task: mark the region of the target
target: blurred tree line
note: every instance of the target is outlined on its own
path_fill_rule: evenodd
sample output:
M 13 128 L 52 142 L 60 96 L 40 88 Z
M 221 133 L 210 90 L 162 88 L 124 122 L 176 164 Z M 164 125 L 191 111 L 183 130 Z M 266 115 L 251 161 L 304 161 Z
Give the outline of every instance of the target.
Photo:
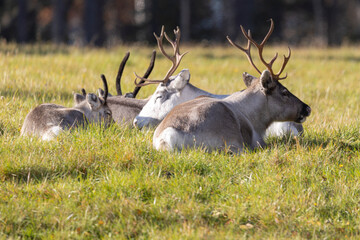
M 9 41 L 24 43 L 39 41 L 51 41 L 58 44 L 109 46 L 134 41 L 155 42 L 152 32 L 159 33 L 162 24 L 165 28 L 168 32 L 179 25 L 182 31 L 182 41 L 195 42 L 224 42 L 226 34 L 234 38 L 241 37 L 239 25 L 252 29 L 255 37 L 262 37 L 266 32 L 269 26 L 268 19 L 273 17 L 275 24 L 275 30 L 271 41 L 285 42 L 295 45 L 336 46 L 346 43 L 354 43 L 360 39 L 360 0 L 216 0 L 77 0 L 0 0 L 0 38 Z

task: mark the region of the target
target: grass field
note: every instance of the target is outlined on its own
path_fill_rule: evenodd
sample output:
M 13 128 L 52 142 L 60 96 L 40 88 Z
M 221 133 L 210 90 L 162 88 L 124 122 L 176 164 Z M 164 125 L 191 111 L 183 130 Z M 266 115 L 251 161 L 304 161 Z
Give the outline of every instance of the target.
M 260 239 L 325 239 L 360 238 L 360 47 L 332 49 L 316 49 L 294 48 L 287 69 L 288 77 L 283 83 L 293 93 L 312 107 L 312 114 L 304 124 L 305 132 L 301 138 L 269 139 L 267 148 L 236 156 L 220 153 L 208 153 L 198 150 L 171 153 L 155 151 L 152 147 L 153 130 L 141 131 L 124 128 L 114 125 L 107 129 L 95 126 L 61 135 L 56 141 L 48 142 L 19 137 L 20 129 L 27 113 L 38 104 L 49 102 L 69 106 L 73 105 L 72 91 L 79 92 L 83 86 L 91 93 L 101 86 L 100 74 L 104 73 L 108 78 L 111 93 L 115 93 L 115 78 L 118 65 L 127 50 L 132 51 L 124 73 L 123 84 L 124 93 L 133 90 L 134 71 L 141 73 L 147 69 L 152 47 L 126 46 L 109 49 L 82 49 L 48 46 L 19 46 L 10 44 L 0 46 L 0 238 L 66 239 L 125 238 L 156 239 L 237 239 L 241 238 Z M 190 51 L 179 68 L 189 68 L 192 75 L 191 82 L 199 87 L 221 95 L 245 88 L 241 75 L 245 71 L 255 75 L 243 53 L 230 47 L 183 46 L 182 51 Z M 166 72 L 170 63 L 158 55 L 152 78 L 161 78 Z M 286 46 L 268 48 L 265 55 L 270 58 L 274 52 L 286 53 Z M 148 97 L 156 86 L 147 86 L 141 90 L 140 97 Z

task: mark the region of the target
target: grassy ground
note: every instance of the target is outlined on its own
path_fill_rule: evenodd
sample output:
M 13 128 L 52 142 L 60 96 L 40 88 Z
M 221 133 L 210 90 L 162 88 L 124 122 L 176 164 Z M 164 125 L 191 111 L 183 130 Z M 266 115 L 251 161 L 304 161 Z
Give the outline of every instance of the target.
M 359 86 L 360 52 L 357 47 L 336 49 L 294 49 L 287 70 L 289 77 L 283 82 L 292 92 L 312 107 L 312 114 L 304 125 L 306 133 L 300 138 L 269 139 L 267 148 L 238 156 L 231 156 L 224 153 L 205 153 L 199 150 L 189 150 L 179 153 L 155 152 L 151 142 L 153 130 L 140 131 L 123 128 L 115 125 L 106 130 L 93 125 L 87 129 L 61 135 L 56 141 L 46 142 L 19 137 L 20 129 L 27 113 L 38 104 L 48 102 L 73 106 L 72 93 L 85 87 L 90 93 L 102 86 L 99 75 L 104 72 L 110 82 L 110 92 L 115 93 L 115 78 L 118 65 L 127 50 L 131 50 L 131 55 L 123 76 L 124 93 L 133 89 L 133 72 L 141 73 L 146 71 L 152 48 L 131 46 L 100 50 L 45 46 L 0 45 L 0 238 L 57 238 L 90 239 L 96 238 L 215 239 L 261 238 L 265 239 L 306 238 L 360 238 L 360 90 Z M 228 93 L 245 88 L 240 74 L 245 71 L 255 74 L 242 53 L 234 48 L 185 46 L 181 49 L 190 51 L 179 68 L 189 68 L 192 75 L 191 82 L 197 86 L 216 93 Z M 159 55 L 152 76 L 159 79 L 166 73 L 169 63 Z M 146 97 L 154 91 L 155 85 L 142 88 L 139 97 Z M 287 47 L 274 47 L 265 52 L 269 58 L 276 50 L 284 54 Z

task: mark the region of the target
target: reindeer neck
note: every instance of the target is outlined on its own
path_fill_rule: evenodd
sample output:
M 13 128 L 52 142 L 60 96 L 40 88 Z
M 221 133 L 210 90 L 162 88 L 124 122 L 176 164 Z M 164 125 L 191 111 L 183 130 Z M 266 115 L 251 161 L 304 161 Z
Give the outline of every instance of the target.
M 82 101 L 82 102 L 73 107 L 73 109 L 74 109 L 78 110 L 84 114 L 86 118 L 87 118 L 91 117 L 89 116 L 91 111 L 90 112 L 90 108 L 87 102 L 86 101 Z
M 257 132 L 261 135 L 264 135 L 267 128 L 272 122 L 272 117 L 269 112 L 269 109 L 266 96 L 258 89 L 253 87 L 254 88 L 249 88 L 243 91 L 234 93 L 224 100 L 231 108 L 238 118 L 247 117 L 252 124 L 256 132 Z

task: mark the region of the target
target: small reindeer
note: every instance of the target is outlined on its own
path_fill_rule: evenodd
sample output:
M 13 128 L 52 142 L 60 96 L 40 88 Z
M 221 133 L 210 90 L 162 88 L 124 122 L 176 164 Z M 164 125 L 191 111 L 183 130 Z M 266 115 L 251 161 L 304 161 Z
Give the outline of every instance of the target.
M 106 125 L 112 121 L 111 114 L 111 110 L 108 108 L 107 103 L 108 88 L 106 79 L 104 75 L 101 75 L 102 80 L 104 85 L 105 93 L 104 97 L 99 97 L 92 93 L 86 94 L 85 90 L 82 91 L 83 95 L 79 94 L 75 94 L 74 97 L 77 104 L 72 108 L 67 108 L 60 105 L 47 103 L 39 105 L 29 112 L 25 119 L 21 131 L 21 135 L 32 135 L 40 137 L 44 140 L 50 140 L 57 136 L 60 132 L 64 130 L 86 125 L 88 123 L 93 123 L 104 122 Z
M 288 57 L 284 57 L 284 62 L 279 72 L 275 74 L 272 69 L 272 65 L 277 58 L 277 54 L 269 63 L 265 61 L 262 55 L 263 49 L 274 28 L 272 19 L 269 31 L 260 45 L 252 39 L 250 32 L 247 34 L 241 25 L 241 29 L 244 35 L 248 40 L 248 47 L 245 49 L 241 48 L 246 54 L 250 63 L 261 75 L 259 79 L 255 78 L 249 78 L 248 87 L 243 91 L 237 92 L 223 99 L 217 99 L 206 97 L 202 97 L 177 105 L 164 119 L 156 129 L 153 138 L 153 145 L 158 150 L 169 150 L 180 149 L 190 147 L 204 147 L 210 151 L 227 148 L 236 153 L 242 152 L 245 146 L 251 149 L 264 146 L 263 134 L 273 121 L 294 121 L 298 123 L 303 123 L 310 114 L 311 108 L 300 100 L 286 89 L 279 81 L 287 77 L 280 77 L 290 57 L 290 47 Z M 268 68 L 261 73 L 252 60 L 250 52 L 251 44 L 255 45 L 258 51 L 261 62 Z
M 123 71 L 130 54 L 131 53 L 127 52 L 119 66 L 118 73 L 116 79 L 116 84 L 117 96 L 112 96 L 110 93 L 107 99 L 107 105 L 110 109 L 112 113 L 113 120 L 121 125 L 127 125 L 131 126 L 134 119 L 139 113 L 148 101 L 148 99 L 135 99 L 141 87 L 142 86 L 136 86 L 132 92 L 122 95 L 121 84 L 121 79 Z M 156 56 L 156 51 L 153 51 L 148 69 L 143 76 L 143 78 L 148 78 L 152 71 L 154 67 Z M 100 97 L 104 95 L 104 91 L 100 88 L 98 91 Z M 139 82 L 144 84 L 144 81 Z
M 152 96 L 135 118 L 133 124 L 137 128 L 141 129 L 144 127 L 156 127 L 175 106 L 203 95 L 219 99 L 224 99 L 230 95 L 218 95 L 210 93 L 196 87 L 190 83 L 190 73 L 188 69 L 185 69 L 175 76 L 171 76 L 175 71 L 179 65 L 182 58 L 186 53 L 180 54 L 179 46 L 181 34 L 179 27 L 174 31 L 175 37 L 175 41 L 172 41 L 164 31 L 164 27 L 162 27 L 160 37 L 159 37 L 154 33 L 160 50 L 163 55 L 172 62 L 172 66 L 166 75 L 163 80 L 149 80 L 143 77 L 139 83 L 135 82 L 138 87 L 154 83 L 160 83 Z M 266 133 L 266 136 L 280 136 L 288 134 L 298 135 L 304 131 L 302 125 L 292 122 L 274 122 L 269 128 Z M 171 56 L 165 52 L 163 45 L 163 40 L 164 36 L 173 47 L 174 55 Z M 248 74 L 243 75 L 244 81 L 246 84 L 246 78 L 256 78 Z

